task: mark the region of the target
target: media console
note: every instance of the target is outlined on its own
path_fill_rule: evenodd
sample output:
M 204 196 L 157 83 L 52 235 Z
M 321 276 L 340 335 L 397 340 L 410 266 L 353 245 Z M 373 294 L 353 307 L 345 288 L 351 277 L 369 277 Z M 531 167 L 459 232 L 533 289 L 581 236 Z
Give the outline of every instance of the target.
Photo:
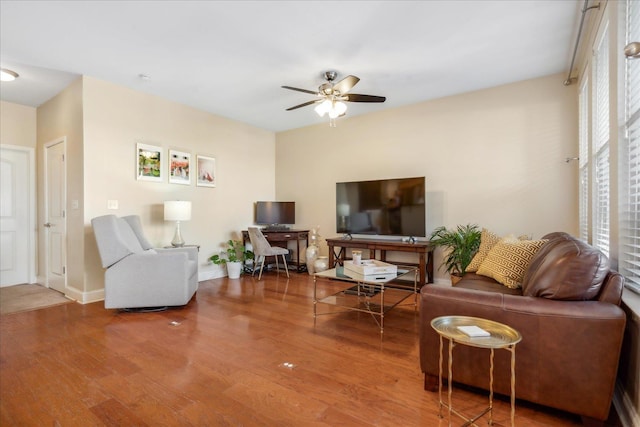
M 331 238 L 326 240 L 329 254 L 329 267 L 332 268 L 338 264 L 343 265 L 346 255 L 346 248 L 359 249 L 366 249 L 370 251 L 370 257 L 385 262 L 396 263 L 393 261 L 388 261 L 386 255 L 387 251 L 400 252 L 417 253 L 419 257 L 418 269 L 419 273 L 418 286 L 421 287 L 427 283 L 433 283 L 433 252 L 434 248 L 429 242 L 416 242 L 412 243 L 392 240 L 358 239 Z M 407 263 L 403 261 L 397 263 L 406 265 Z

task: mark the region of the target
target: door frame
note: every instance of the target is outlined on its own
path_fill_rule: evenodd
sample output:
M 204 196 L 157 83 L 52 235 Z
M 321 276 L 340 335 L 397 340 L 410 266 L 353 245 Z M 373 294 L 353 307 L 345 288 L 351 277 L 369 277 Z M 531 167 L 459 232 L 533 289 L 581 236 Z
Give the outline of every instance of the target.
M 0 143 L 0 149 L 19 151 L 27 153 L 28 161 L 28 177 L 29 181 L 28 190 L 29 193 L 27 197 L 29 206 L 28 209 L 28 262 L 27 272 L 29 283 L 37 283 L 37 274 L 36 269 L 37 263 L 36 210 L 37 203 L 36 194 L 36 178 L 35 155 L 35 148 L 8 144 Z
M 68 274 L 66 264 L 68 234 L 67 225 L 67 208 L 66 204 L 67 200 L 67 150 L 66 137 L 60 137 L 48 142 L 43 145 L 43 158 L 44 162 L 43 169 L 43 186 L 44 190 L 43 197 L 44 206 L 43 207 L 45 223 L 49 219 L 48 205 L 49 190 L 48 173 L 48 148 L 63 143 L 64 169 L 64 177 L 65 183 L 63 191 L 65 203 L 64 210 L 64 231 L 65 235 L 64 239 L 65 255 L 64 287 L 66 296 L 68 285 Z M 44 239 L 44 264 L 45 268 L 44 275 L 45 286 L 50 289 L 49 278 L 49 259 L 48 230 L 44 230 L 45 234 Z

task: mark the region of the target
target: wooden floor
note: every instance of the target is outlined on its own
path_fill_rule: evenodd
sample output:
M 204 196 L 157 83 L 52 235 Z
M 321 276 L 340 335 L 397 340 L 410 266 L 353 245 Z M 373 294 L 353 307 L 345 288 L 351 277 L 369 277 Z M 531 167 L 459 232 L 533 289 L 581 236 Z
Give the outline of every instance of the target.
M 297 426 L 446 426 L 447 422 L 438 418 L 437 393 L 424 392 L 418 357 L 418 316 L 413 307 L 401 307 L 386 316 L 384 338 L 370 315 L 351 313 L 313 317 L 313 282 L 307 274 L 293 274 L 289 280 L 270 272 L 259 281 L 246 275 L 239 280 L 220 279 L 202 282 L 196 295 L 188 306 L 159 313 L 127 313 L 104 309 L 102 303 L 83 305 L 75 303 L 29 312 L 6 315 L 0 318 L 0 426 Z M 515 417 L 518 426 L 580 426 L 579 417 L 519 402 Z M 454 405 L 474 413 L 486 403 L 486 394 L 454 388 Z M 496 425 L 509 425 L 509 404 L 505 399 L 495 402 L 494 419 Z

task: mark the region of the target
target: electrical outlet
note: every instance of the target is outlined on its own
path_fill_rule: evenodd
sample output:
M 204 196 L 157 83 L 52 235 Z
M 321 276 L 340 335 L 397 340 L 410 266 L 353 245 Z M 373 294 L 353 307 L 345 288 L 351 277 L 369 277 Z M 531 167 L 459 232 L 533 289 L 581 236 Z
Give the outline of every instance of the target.
M 118 200 L 108 200 L 107 203 L 107 209 L 113 210 L 117 210 L 118 208 Z

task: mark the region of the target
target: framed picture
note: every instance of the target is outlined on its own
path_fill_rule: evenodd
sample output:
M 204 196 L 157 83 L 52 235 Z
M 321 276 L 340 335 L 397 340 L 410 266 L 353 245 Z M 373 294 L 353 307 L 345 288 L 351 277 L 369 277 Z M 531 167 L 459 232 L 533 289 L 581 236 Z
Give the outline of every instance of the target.
M 141 143 L 137 143 L 137 179 L 140 180 L 160 182 L 163 182 L 162 163 L 162 151 L 161 147 Z
M 197 155 L 197 186 L 210 187 L 216 187 L 216 179 L 217 181 L 215 166 L 215 158 Z
M 170 149 L 169 152 L 169 182 L 176 184 L 190 185 L 191 181 L 190 176 L 190 164 L 191 154 L 189 153 L 179 151 Z

